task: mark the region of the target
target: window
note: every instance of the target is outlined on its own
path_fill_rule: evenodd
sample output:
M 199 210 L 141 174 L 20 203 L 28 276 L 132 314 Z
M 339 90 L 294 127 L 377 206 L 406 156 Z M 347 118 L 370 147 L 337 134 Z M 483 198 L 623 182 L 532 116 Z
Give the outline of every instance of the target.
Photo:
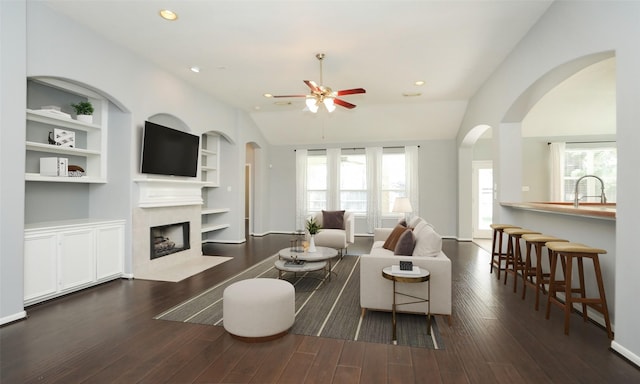
M 382 179 L 381 188 L 381 211 L 382 215 L 387 215 L 392 214 L 392 210 L 394 202 L 397 197 L 407 196 L 406 185 L 405 158 L 405 154 L 394 151 L 397 153 L 383 153 L 382 160 L 382 170 L 381 175 Z
M 310 153 L 307 159 L 307 192 L 308 212 L 317 212 L 327 208 L 327 158 L 326 153 L 322 152 L 320 153 Z
M 366 158 L 363 152 L 359 154 L 345 154 L 341 155 L 340 162 L 340 209 L 362 214 L 366 213 L 367 207 Z
M 370 192 L 375 190 L 379 202 L 377 210 L 381 215 L 398 215 L 391 212 L 396 197 L 403 196 L 408 196 L 406 177 L 406 169 L 404 148 L 385 148 L 380 159 L 381 165 L 377 178 L 379 185 L 368 185 L 368 172 L 375 172 L 375 164 L 367 164 L 367 156 L 364 149 L 345 149 L 338 151 L 313 150 L 308 152 L 306 163 L 306 213 L 317 212 L 323 210 L 340 209 L 364 215 L 368 213 L 368 197 Z
M 574 201 L 575 195 L 575 185 L 578 179 L 585 175 L 595 175 L 599 177 L 604 181 L 605 193 L 608 202 L 616 202 L 617 172 L 617 151 L 615 144 L 607 145 L 603 143 L 597 143 L 595 144 L 567 144 L 565 151 L 565 159 L 563 176 L 564 190 L 564 201 Z M 578 195 L 582 201 L 598 202 L 601 194 L 601 189 L 600 182 L 594 178 L 587 178 L 582 180 L 579 186 Z

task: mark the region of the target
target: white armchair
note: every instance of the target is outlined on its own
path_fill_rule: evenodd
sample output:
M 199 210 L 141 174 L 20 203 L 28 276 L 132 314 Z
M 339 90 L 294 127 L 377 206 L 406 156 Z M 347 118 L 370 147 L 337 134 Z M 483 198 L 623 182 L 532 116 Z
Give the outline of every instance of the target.
M 330 214 L 329 210 L 316 213 L 312 216 L 322 228 L 315 236 L 315 245 L 333 248 L 337 249 L 342 256 L 346 251 L 346 250 L 349 245 L 354 243 L 354 214 L 351 212 L 344 211 L 343 221 L 344 225 L 344 229 L 338 228 L 327 228 L 332 225 L 325 225 L 324 214 Z M 342 211 L 330 211 L 336 213 Z

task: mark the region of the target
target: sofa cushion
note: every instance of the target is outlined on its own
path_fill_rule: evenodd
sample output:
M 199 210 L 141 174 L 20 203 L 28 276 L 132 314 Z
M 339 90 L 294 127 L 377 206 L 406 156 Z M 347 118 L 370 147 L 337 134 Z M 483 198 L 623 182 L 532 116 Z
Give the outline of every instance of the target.
M 427 256 L 436 257 L 441 252 L 442 248 L 442 239 L 440 235 L 434 230 L 432 226 L 427 224 L 418 231 L 414 233 L 416 238 L 416 243 L 413 252 L 413 256 Z
M 400 235 L 393 253 L 396 255 L 411 256 L 413 252 L 415 245 L 415 239 L 413 231 L 409 227 Z
M 345 230 L 344 216 L 345 212 L 344 210 L 338 211 L 324 211 L 323 209 L 322 214 L 323 218 L 322 219 L 322 227 L 325 229 L 338 229 Z
M 383 248 L 393 251 L 395 250 L 395 247 L 399 238 L 407 228 L 407 227 L 398 224 L 389 235 L 385 241 L 383 245 Z

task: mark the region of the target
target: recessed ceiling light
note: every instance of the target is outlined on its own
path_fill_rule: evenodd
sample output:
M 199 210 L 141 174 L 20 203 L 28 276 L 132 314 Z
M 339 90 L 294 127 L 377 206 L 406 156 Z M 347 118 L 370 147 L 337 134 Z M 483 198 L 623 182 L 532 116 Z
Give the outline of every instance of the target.
M 161 17 L 165 19 L 166 20 L 173 21 L 177 20 L 178 16 L 176 13 L 170 10 L 166 9 L 162 9 L 159 13 Z
M 273 96 L 272 94 L 268 93 L 264 93 L 263 96 L 267 98 L 272 98 Z
M 417 86 L 421 86 L 425 84 L 425 81 L 419 80 L 420 81 L 416 81 L 414 84 Z
M 403 93 L 403 96 L 408 97 L 414 97 L 421 96 L 421 93 L 419 92 L 415 92 L 411 93 Z
M 196 66 L 192 66 L 190 69 L 191 71 L 195 73 L 199 73 L 200 71 L 200 67 Z

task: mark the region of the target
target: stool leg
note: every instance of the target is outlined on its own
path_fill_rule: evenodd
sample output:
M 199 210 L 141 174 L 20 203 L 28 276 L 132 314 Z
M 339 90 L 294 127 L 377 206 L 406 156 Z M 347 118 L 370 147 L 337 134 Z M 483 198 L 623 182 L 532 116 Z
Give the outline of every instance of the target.
M 498 230 L 496 229 L 497 230 L 493 230 L 492 243 L 492 252 L 490 264 L 490 273 L 493 273 L 494 261 L 497 254 L 496 251 L 496 247 Z M 498 268 L 498 279 L 500 278 L 500 274 L 499 265 Z
M 513 264 L 513 251 L 512 236 L 509 235 L 507 239 L 508 245 L 507 243 L 507 248 L 505 266 L 504 283 L 502 284 L 506 285 L 507 283 L 508 272 L 509 266 Z
M 570 316 L 573 304 L 572 297 L 572 259 L 573 257 L 571 253 L 566 254 L 566 262 L 565 285 L 565 293 L 564 316 L 564 332 L 567 336 L 569 334 Z
M 520 240 L 520 236 L 514 236 L 514 240 L 515 244 L 514 247 L 515 249 L 514 254 L 514 258 L 513 271 L 514 275 L 513 292 L 516 293 L 517 291 L 517 286 L 518 272 L 519 270 L 523 271 L 523 280 L 525 279 L 524 272 L 524 268 L 521 251 Z
M 541 256 L 542 244 L 536 243 L 536 270 L 535 297 L 535 310 L 538 311 L 539 309 L 539 305 L 540 289 L 544 290 L 544 285 L 542 269 L 541 264 L 542 264 L 541 260 Z
M 524 268 L 523 275 L 523 288 L 522 299 L 524 300 L 526 296 L 526 288 L 527 284 L 526 280 L 528 276 L 530 280 L 533 284 L 531 260 L 531 249 L 532 243 L 526 242 L 525 244 L 526 248 L 526 252 Z
M 556 297 L 556 283 L 555 278 L 556 274 L 557 254 L 556 252 L 551 252 L 550 275 L 549 280 L 549 284 L 547 302 L 545 318 L 549 320 L 550 316 L 551 300 Z
M 578 257 L 577 260 L 578 264 L 579 276 L 579 284 L 580 282 L 579 292 L 582 299 L 586 299 L 586 295 L 584 274 L 583 257 Z M 582 300 L 583 321 L 586 322 L 588 321 L 587 306 L 586 301 Z

